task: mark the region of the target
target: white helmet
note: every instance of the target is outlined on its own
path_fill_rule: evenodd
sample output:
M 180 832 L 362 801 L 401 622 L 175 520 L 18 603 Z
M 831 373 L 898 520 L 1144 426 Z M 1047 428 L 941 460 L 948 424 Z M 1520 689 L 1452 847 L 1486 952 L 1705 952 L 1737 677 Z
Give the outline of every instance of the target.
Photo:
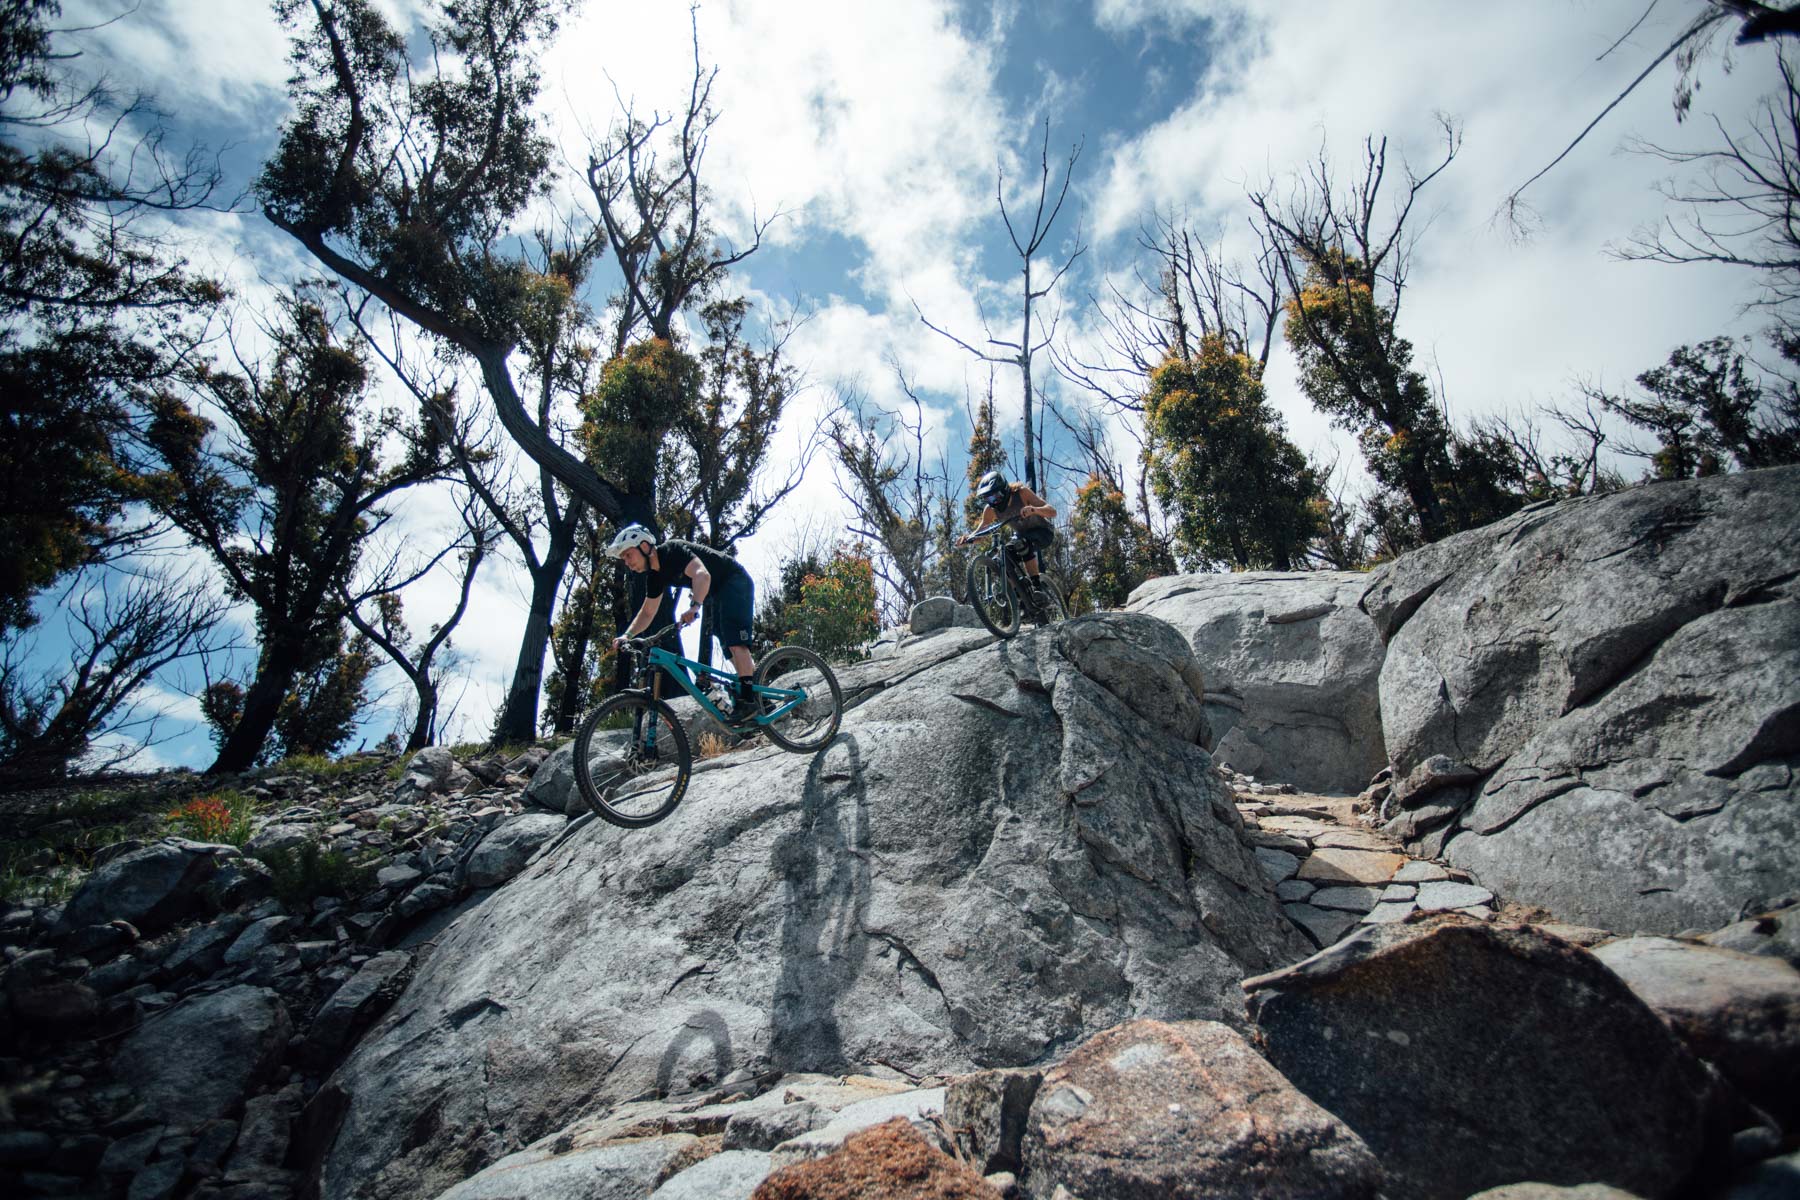
M 607 556 L 615 560 L 622 559 L 624 551 L 629 548 L 637 547 L 646 542 L 654 546 L 657 538 L 646 526 L 632 522 L 619 529 L 605 551 Z

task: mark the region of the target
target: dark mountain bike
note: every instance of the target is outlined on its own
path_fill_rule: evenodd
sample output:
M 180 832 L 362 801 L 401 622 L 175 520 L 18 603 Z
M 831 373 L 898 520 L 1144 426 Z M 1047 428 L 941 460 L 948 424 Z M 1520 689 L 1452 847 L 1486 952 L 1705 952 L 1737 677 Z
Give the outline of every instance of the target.
M 1035 584 L 1022 565 L 1034 552 L 1030 544 L 1015 535 L 972 558 L 966 573 L 969 600 L 982 623 L 997 636 L 1007 639 L 1017 634 L 1025 617 L 1041 626 L 1064 620 L 1068 613 L 1059 586 L 1041 568 Z M 995 537 L 1019 518 L 1010 516 L 967 534 L 968 542 Z
M 751 686 L 757 703 L 752 716 L 736 720 L 726 717 L 694 680 L 736 687 L 736 672 L 683 658 L 654 645 L 664 630 L 627 640 L 621 650 L 632 658 L 631 687 L 607 699 L 586 718 L 576 735 L 574 756 L 577 783 L 586 802 L 604 820 L 629 829 L 647 826 L 667 818 L 683 798 L 692 769 L 692 754 L 685 729 L 661 694 L 664 675 L 675 680 L 712 717 L 745 737 L 764 732 L 776 745 L 799 754 L 820 751 L 836 734 L 842 715 L 842 690 L 827 664 L 813 651 L 797 646 L 780 646 L 762 657 Z

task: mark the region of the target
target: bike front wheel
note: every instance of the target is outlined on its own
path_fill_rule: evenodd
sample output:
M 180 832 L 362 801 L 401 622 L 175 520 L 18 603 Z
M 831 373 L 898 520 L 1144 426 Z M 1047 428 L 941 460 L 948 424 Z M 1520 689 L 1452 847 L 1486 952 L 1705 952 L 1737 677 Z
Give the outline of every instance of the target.
M 761 727 L 776 744 L 789 751 L 808 754 L 823 748 L 835 736 L 840 724 L 843 706 L 841 688 L 830 668 L 817 653 L 799 646 L 782 646 L 765 655 L 754 676 L 759 698 L 766 709 L 778 712 L 786 706 L 788 710 Z M 776 689 L 776 695 L 760 689 Z
M 996 554 L 977 555 L 970 563 L 967 572 L 967 585 L 970 602 L 982 624 L 998 637 L 1009 638 L 1019 631 L 1022 614 L 1020 601 L 1003 563 Z
M 625 693 L 608 699 L 590 714 L 577 733 L 574 752 L 576 781 L 586 803 L 604 820 L 623 827 L 638 828 L 654 824 L 672 813 L 685 794 L 693 762 L 685 731 L 667 704 L 640 693 Z

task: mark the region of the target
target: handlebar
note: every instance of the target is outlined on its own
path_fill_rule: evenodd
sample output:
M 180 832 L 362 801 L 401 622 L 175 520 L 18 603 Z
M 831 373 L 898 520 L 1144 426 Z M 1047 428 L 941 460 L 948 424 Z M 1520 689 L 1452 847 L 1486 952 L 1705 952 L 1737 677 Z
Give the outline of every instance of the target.
M 671 623 L 637 636 L 618 639 L 620 649 L 641 655 L 646 653 L 658 643 L 666 633 L 673 629 L 678 629 L 677 625 Z
M 1003 528 L 1014 523 L 1020 519 L 1020 515 L 1002 518 L 989 525 L 970 532 L 964 536 L 963 540 L 965 544 L 981 538 L 992 536 Z

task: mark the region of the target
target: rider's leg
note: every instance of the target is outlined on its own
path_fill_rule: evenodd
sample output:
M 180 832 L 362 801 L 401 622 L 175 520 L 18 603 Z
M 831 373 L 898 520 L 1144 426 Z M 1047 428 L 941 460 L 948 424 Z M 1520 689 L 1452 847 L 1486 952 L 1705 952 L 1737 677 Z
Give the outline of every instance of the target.
M 718 619 L 720 640 L 724 643 L 737 675 L 737 698 L 739 708 L 749 707 L 752 697 L 751 684 L 755 667 L 749 648 L 752 635 L 751 623 L 754 606 L 753 587 L 747 577 L 740 574 L 724 581 L 719 590 Z

